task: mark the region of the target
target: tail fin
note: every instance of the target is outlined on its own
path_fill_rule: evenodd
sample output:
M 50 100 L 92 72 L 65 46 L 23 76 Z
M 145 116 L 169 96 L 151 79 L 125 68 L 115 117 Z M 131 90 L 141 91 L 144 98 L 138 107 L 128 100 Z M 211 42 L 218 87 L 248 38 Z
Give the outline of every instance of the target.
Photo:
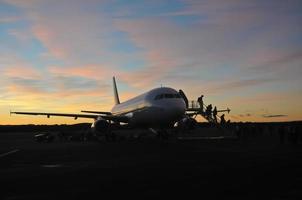
M 117 87 L 116 84 L 115 77 L 113 77 L 113 87 L 114 95 L 115 105 L 117 104 L 121 104 L 120 103 Z

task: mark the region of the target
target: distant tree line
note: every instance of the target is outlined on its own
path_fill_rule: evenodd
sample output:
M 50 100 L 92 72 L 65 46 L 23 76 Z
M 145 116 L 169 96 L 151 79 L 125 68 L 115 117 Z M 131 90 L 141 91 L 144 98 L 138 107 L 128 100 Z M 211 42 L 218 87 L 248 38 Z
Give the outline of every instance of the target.
M 77 124 L 69 125 L 64 124 L 60 125 L 35 125 L 31 124 L 25 125 L 0 125 L 0 133 L 3 132 L 24 132 L 43 131 L 74 131 L 87 129 L 92 125 L 89 123 L 81 123 Z
M 0 132 L 23 132 L 44 131 L 75 131 L 89 129 L 91 125 L 90 123 L 80 123 L 78 124 L 68 125 L 64 124 L 58 125 L 36 125 L 32 124 L 24 125 L 0 125 Z M 281 126 L 285 126 L 302 125 L 302 121 L 295 121 L 291 122 L 233 122 L 226 126 L 233 127 L 237 125 L 252 125 L 260 127 L 263 126 L 274 126 L 272 127 L 283 125 Z M 196 124 L 200 127 L 209 127 L 213 126 L 213 124 L 206 122 L 203 122 Z

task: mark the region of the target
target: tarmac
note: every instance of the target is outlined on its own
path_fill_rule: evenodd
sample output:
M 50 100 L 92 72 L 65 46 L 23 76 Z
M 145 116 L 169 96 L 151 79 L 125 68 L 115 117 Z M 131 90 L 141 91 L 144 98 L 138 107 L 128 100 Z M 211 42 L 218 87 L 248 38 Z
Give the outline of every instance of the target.
M 62 141 L 56 140 L 51 143 L 39 143 L 33 140 L 34 133 L 17 132 L 13 133 L 0 133 L 0 182 L 1 186 L 0 199 L 10 200 L 15 199 L 87 199 L 108 197 L 137 197 L 141 198 L 152 197 L 222 199 L 302 199 L 302 145 L 280 144 L 275 140 L 263 140 L 243 141 L 230 136 L 217 135 L 213 136 L 205 134 L 205 130 L 196 130 L 204 133 L 200 134 L 183 135 L 160 141 L 157 137 L 134 138 L 108 142 L 104 141 Z

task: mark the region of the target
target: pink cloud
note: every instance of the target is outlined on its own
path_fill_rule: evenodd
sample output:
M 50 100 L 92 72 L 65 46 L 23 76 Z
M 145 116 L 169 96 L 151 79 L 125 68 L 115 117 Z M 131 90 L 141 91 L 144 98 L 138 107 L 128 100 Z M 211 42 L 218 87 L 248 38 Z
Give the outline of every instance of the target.
M 12 4 L 16 6 L 27 7 L 36 5 L 44 1 L 36 0 L 25 0 L 27 1 L 19 0 L 3 0 L 6 2 L 10 4 Z
M 38 90 L 40 88 L 24 88 L 18 85 L 12 85 L 10 89 L 13 93 L 41 94 L 45 96 L 57 98 L 68 97 L 66 101 L 70 103 L 72 98 L 76 98 L 76 94 L 80 94 L 86 97 L 109 94 L 109 92 L 99 93 L 96 89 L 80 92 L 76 89 L 65 91 L 63 86 L 64 82 L 56 83 L 55 76 L 74 77 L 81 77 L 97 80 L 110 80 L 114 74 L 123 82 L 142 90 L 146 90 L 166 82 L 171 83 L 173 87 L 184 88 L 193 99 L 198 93 L 226 97 L 231 90 L 231 96 L 237 97 L 226 103 L 235 108 L 239 105 L 245 106 L 244 102 L 250 102 L 249 106 L 255 104 L 254 113 L 264 101 L 270 108 L 277 110 L 279 104 L 295 103 L 291 98 L 280 98 L 280 95 L 263 96 L 253 93 L 255 97 L 239 98 L 247 94 L 248 88 L 259 87 L 265 92 L 275 90 L 280 94 L 291 85 L 297 85 L 291 81 L 298 78 L 301 73 L 301 49 L 299 43 L 293 44 L 294 38 L 301 35 L 300 20 L 293 14 L 288 14 L 295 7 L 295 3 L 291 4 L 286 1 L 278 1 L 274 3 L 230 0 L 231 1 L 218 0 L 204 1 L 194 0 L 184 1 L 185 7 L 177 12 L 164 14 L 160 16 L 131 19 L 114 18 L 115 15 L 107 15 L 101 12 L 87 12 L 80 1 L 53 1 L 31 1 L 13 0 L 9 2 L 23 9 L 25 16 L 32 24 L 31 30 L 33 35 L 48 51 L 47 55 L 64 62 L 64 66 L 53 66 L 48 68 L 48 81 L 54 81 L 49 85 L 56 93 Z M 107 51 L 115 39 L 109 36 L 115 31 L 120 31 L 126 34 L 134 46 L 139 48 L 140 52 L 127 57 L 118 53 Z M 7 77 L 24 74 L 27 78 L 39 78 L 36 70 L 20 70 L 12 68 L 5 73 Z M 134 58 L 138 56 L 144 61 L 144 65 L 134 70 L 122 69 L 124 62 Z M 187 24 L 175 23 L 170 17 L 183 15 L 194 15 L 194 19 Z M 285 77 L 288 82 L 287 87 L 277 87 L 281 84 L 272 85 Z M 210 102 L 222 104 L 223 100 L 212 98 Z M 127 91 L 124 95 L 129 97 L 136 92 Z M 138 11 L 128 8 L 127 15 Z M 274 106 L 269 103 L 269 98 L 274 98 Z M 12 35 L 18 36 L 19 32 L 11 31 Z M 96 1 L 90 1 L 86 4 L 96 3 Z M 301 96 L 297 96 L 297 101 L 301 100 Z M 102 63 L 94 65 L 86 63 Z
M 258 86 L 262 86 L 268 83 L 272 83 L 273 82 L 278 81 L 278 79 L 264 78 L 258 78 L 256 79 L 245 79 L 239 80 L 241 79 L 235 80 L 217 81 L 216 82 L 209 85 L 209 90 L 211 90 L 213 92 L 220 92 L 227 91 L 229 92 L 235 89 L 244 89 L 248 87 Z
M 55 38 L 59 36 L 58 35 L 56 32 L 59 30 L 52 29 L 48 27 L 45 25 L 38 25 L 34 27 L 33 28 L 33 32 L 36 38 L 41 41 L 44 45 L 50 52 L 53 56 L 58 58 L 62 58 L 66 57 L 66 53 L 64 47 L 56 44 L 58 42 L 55 42 Z
M 114 75 L 113 73 L 113 69 L 109 69 L 111 68 L 107 66 L 97 65 L 86 65 L 84 66 L 66 67 L 62 67 L 54 66 L 48 67 L 48 70 L 51 74 L 56 75 L 70 77 L 74 76 L 83 77 L 91 79 L 97 79 L 95 80 L 102 79 L 108 79 L 108 77 L 112 77 Z
M 19 66 L 11 66 L 3 69 L 2 72 L 4 76 L 9 77 L 21 77 L 25 78 L 34 79 L 41 78 L 41 73 L 36 69 L 32 67 L 27 64 L 25 64 L 25 65 L 21 63 L 17 65 Z
M 71 7 L 69 1 L 63 1 L 63 2 L 51 4 L 56 14 L 50 12 L 43 6 L 41 6 L 37 9 L 29 10 L 29 15 L 33 23 L 32 31 L 35 36 L 48 50 L 55 58 L 62 59 L 67 63 L 72 64 L 88 62 L 93 59 L 106 56 L 110 45 L 110 40 L 108 40 L 108 36 L 112 31 L 112 26 L 108 22 L 109 20 L 104 17 L 101 12 L 87 12 L 83 7 L 80 1 L 76 1 Z M 93 4 L 89 5 L 93 7 Z
M 3 23 L 9 23 L 18 21 L 22 19 L 20 16 L 1 16 L 0 20 L 0 24 Z

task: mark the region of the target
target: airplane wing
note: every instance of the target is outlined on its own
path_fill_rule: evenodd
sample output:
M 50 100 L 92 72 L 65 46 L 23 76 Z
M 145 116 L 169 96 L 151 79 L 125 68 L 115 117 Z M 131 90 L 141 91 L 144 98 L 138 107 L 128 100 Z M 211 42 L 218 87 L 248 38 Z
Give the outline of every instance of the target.
M 129 117 L 120 115 L 119 116 L 115 115 L 111 115 L 113 114 L 111 112 L 97 111 L 90 111 L 82 110 L 81 112 L 85 113 L 100 114 L 99 116 L 100 116 L 105 119 L 108 120 L 114 121 L 117 122 L 121 122 L 128 123 L 129 121 Z
M 110 120 L 115 122 L 119 122 L 128 123 L 130 119 L 129 117 L 120 115 L 119 116 L 113 115 L 106 115 L 104 116 L 100 116 L 103 118 L 107 120 Z
M 97 119 L 98 117 L 98 115 L 81 114 L 75 114 L 59 113 L 48 113 L 32 112 L 10 112 L 10 114 L 14 114 L 27 115 L 43 115 L 48 117 L 49 118 L 51 116 L 55 116 L 72 117 L 76 119 L 79 118 L 88 118 Z
M 49 113 L 31 112 L 10 112 L 10 114 L 30 115 L 43 115 L 48 117 L 49 118 L 51 116 L 56 116 L 69 117 L 73 117 L 74 119 L 81 118 L 86 118 L 95 119 L 95 120 L 100 117 L 101 117 L 104 119 L 113 121 L 118 122 L 123 122 L 127 123 L 129 120 L 129 118 L 125 116 L 121 116 L 107 115 L 102 115 L 84 114 L 77 114 L 59 113 Z
M 111 112 L 97 111 L 91 111 L 83 110 L 80 112 L 87 113 L 98 114 L 111 115 Z

